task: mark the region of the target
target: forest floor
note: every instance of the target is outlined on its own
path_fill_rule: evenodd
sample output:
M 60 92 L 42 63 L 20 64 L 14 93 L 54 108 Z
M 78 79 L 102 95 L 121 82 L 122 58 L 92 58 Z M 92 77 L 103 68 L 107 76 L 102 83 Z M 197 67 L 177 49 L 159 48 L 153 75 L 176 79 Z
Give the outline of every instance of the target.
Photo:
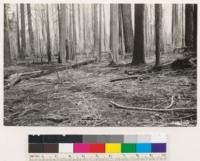
M 181 111 L 163 112 L 139 110 L 135 110 L 119 109 L 111 105 L 111 101 L 121 105 L 141 108 L 162 109 L 170 105 L 170 108 L 197 108 L 197 91 L 196 68 L 173 69 L 168 66 L 161 70 L 141 73 L 136 72 L 143 71 L 153 66 L 154 57 L 149 57 L 146 65 L 138 66 L 108 66 L 108 62 L 105 58 L 101 63 L 93 63 L 73 69 L 69 69 L 34 78 L 27 80 L 23 80 L 14 86 L 4 91 L 4 124 L 8 126 L 93 126 L 143 126 L 147 127 L 154 126 L 196 126 L 196 112 L 193 113 Z M 55 68 L 57 64 L 47 65 L 21 64 L 23 65 L 15 65 L 4 69 L 5 74 L 9 72 L 18 73 L 33 71 L 44 69 Z M 166 54 L 161 57 L 162 64 L 174 61 L 181 54 Z M 128 70 L 132 72 L 132 76 L 137 78 L 111 82 L 112 79 L 130 77 L 127 74 Z M 128 63 L 132 59 L 128 58 L 125 62 Z

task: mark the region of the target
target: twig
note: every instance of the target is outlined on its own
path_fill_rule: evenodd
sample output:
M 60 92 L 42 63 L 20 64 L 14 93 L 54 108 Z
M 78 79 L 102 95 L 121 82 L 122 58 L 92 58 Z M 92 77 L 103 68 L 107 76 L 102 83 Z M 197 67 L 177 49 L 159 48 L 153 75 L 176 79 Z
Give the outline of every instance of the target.
M 165 109 L 167 109 L 171 108 L 174 103 L 174 96 L 171 97 L 171 101 L 170 105 L 166 106 Z
M 172 108 L 168 109 L 163 108 L 165 109 L 157 109 L 147 108 L 133 107 L 121 105 L 116 103 L 112 101 L 109 102 L 113 105 L 114 105 L 115 108 L 130 110 L 146 111 L 159 112 L 173 112 L 177 111 L 188 112 L 194 112 L 198 109 L 194 108 L 178 108 L 170 109 Z

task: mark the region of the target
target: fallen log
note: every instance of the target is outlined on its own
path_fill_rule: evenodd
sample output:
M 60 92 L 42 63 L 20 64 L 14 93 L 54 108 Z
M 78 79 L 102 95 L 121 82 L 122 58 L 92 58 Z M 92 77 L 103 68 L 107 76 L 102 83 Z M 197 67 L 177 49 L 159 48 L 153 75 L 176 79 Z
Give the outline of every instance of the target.
M 149 76 L 141 75 L 136 75 L 132 76 L 120 78 L 110 80 L 110 82 L 122 81 L 123 80 L 137 79 L 143 80 L 144 79 L 149 79 L 150 77 Z
M 197 108 L 167 108 L 159 109 L 147 108 L 133 107 L 121 105 L 112 101 L 109 102 L 116 108 L 130 110 L 146 111 L 155 112 L 179 112 L 177 111 L 186 112 L 196 112 Z
M 93 59 L 85 61 L 79 63 L 73 64 L 69 66 L 65 66 L 54 69 L 46 70 L 35 71 L 22 73 L 16 73 L 9 76 L 8 81 L 7 79 L 8 84 L 4 86 L 5 89 L 9 89 L 10 87 L 14 86 L 23 80 L 27 79 L 34 78 L 50 74 L 56 72 L 61 71 L 72 68 L 77 68 L 81 66 L 90 64 L 96 62 L 96 59 Z

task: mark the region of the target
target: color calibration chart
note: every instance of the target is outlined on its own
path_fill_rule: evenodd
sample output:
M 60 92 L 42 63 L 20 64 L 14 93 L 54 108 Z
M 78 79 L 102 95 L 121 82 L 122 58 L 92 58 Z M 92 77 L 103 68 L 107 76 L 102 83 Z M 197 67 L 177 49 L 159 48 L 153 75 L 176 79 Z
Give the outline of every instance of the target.
M 29 161 L 166 161 L 167 155 L 167 137 L 163 134 L 147 135 L 141 134 L 143 135 L 29 135 L 29 143 L 28 147 L 29 153 Z

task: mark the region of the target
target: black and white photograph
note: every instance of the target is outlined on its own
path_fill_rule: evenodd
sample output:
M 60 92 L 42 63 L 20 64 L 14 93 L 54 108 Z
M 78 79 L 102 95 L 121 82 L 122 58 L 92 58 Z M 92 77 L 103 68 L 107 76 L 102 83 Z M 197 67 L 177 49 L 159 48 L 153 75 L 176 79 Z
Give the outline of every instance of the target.
M 68 3 L 41 4 L 31 3 L 4 3 L 3 10 L 4 22 L 3 26 L 4 70 L 4 105 L 3 109 L 4 115 L 4 126 L 47 126 L 70 127 L 194 127 L 197 123 L 197 31 L 197 4 L 162 4 L 108 3 L 94 3 L 90 4 Z

